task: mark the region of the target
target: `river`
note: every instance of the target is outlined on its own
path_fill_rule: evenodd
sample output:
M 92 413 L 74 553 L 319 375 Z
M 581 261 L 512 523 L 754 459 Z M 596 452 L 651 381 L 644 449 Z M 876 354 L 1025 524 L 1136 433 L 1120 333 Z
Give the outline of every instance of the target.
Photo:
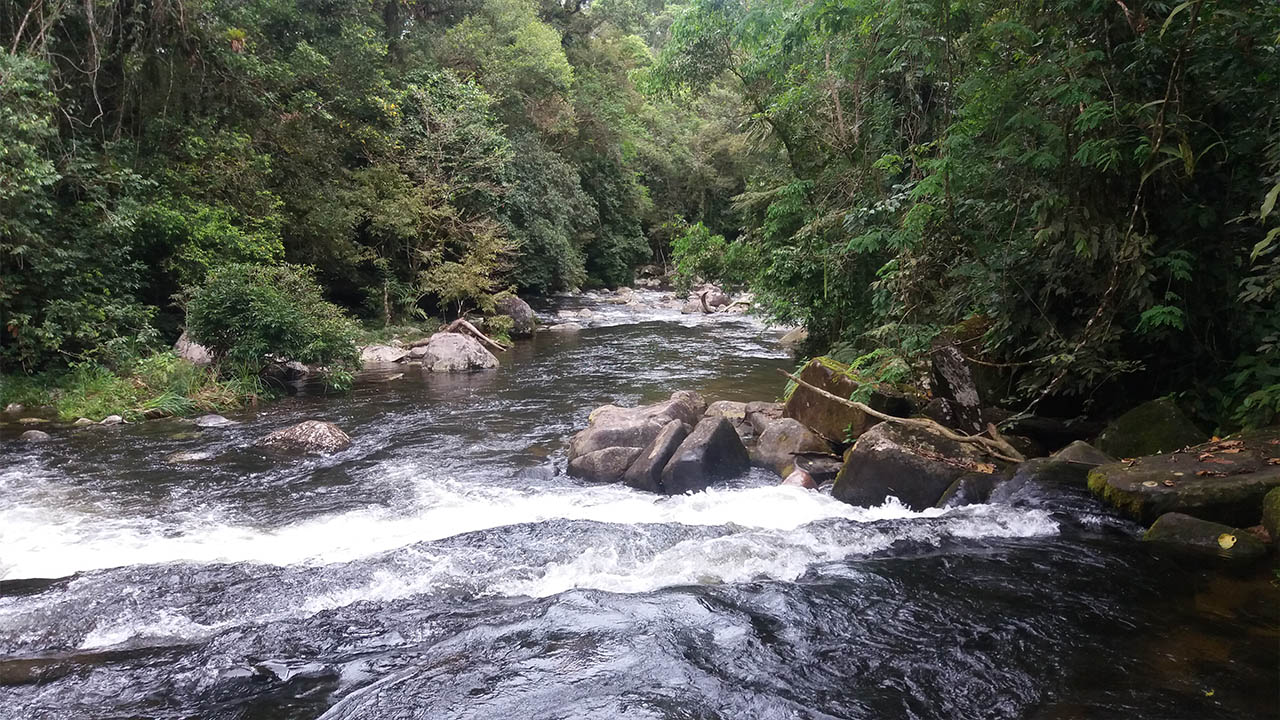
M 1134 540 L 1141 529 L 1107 512 L 1081 490 L 1006 487 L 991 504 L 914 513 L 896 504 L 857 509 L 757 471 L 709 492 L 670 498 L 565 477 L 565 443 L 597 405 L 657 401 L 677 389 L 695 389 L 710 401 L 772 399 L 782 390 L 775 368 L 795 366 L 774 332 L 743 316 L 691 316 L 581 296 L 561 299 L 548 312 L 593 308 L 597 325 L 576 333 L 542 333 L 505 354 L 497 371 L 452 376 L 409 372 L 392 382 L 362 382 L 346 396 L 303 394 L 232 417 L 232 427 L 201 429 L 186 419 L 58 432 L 51 443 L 20 445 L 11 434 L 0 439 L 0 719 L 181 718 L 252 720 L 563 719 L 1004 718 L 1273 718 L 1277 708 L 1277 594 L 1268 577 L 1154 552 Z M 330 419 L 352 435 L 352 447 L 333 455 L 289 460 L 261 454 L 251 444 L 266 433 L 308 418 Z

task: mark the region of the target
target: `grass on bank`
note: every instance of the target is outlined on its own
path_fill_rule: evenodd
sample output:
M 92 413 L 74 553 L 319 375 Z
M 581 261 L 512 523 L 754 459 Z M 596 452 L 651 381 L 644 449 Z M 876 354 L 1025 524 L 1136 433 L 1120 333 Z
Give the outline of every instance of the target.
M 59 420 L 72 421 L 84 417 L 97 421 L 116 413 L 130 421 L 149 416 L 184 415 L 200 412 L 218 412 L 254 404 L 265 395 L 265 391 L 257 376 L 251 373 L 221 374 L 214 368 L 198 367 L 167 350 L 137 359 L 115 370 L 94 362 L 79 363 L 67 370 L 29 375 L 0 375 L 0 407 L 17 402 L 34 414 L 34 408 L 53 408 Z

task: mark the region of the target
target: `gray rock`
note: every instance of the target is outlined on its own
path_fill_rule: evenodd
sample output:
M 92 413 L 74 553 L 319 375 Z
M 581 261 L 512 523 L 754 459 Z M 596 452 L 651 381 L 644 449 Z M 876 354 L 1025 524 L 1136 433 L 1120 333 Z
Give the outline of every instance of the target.
M 495 368 L 499 365 L 497 358 L 480 344 L 476 339 L 459 333 L 444 332 L 433 335 L 425 346 L 426 351 L 422 358 L 424 368 L 432 372 L 462 372 Z
M 1208 439 L 1207 435 L 1194 425 L 1171 398 L 1162 398 L 1139 405 L 1110 423 L 1097 439 L 1095 446 L 1106 453 L 1118 458 L 1128 458 L 1174 451 L 1184 447 L 1198 444 Z
M 214 357 L 207 347 L 191 340 L 185 330 L 180 336 L 173 347 L 175 354 L 193 364 L 201 367 L 211 365 Z
M 426 356 L 427 352 L 426 343 L 419 345 L 415 345 L 409 348 L 406 353 L 406 358 L 410 360 L 420 360 Z
M 583 326 L 577 323 L 569 322 L 552 325 L 548 330 L 555 332 L 577 332 L 582 330 Z
M 18 423 L 24 425 L 36 425 L 49 423 L 50 422 L 47 418 L 33 417 L 23 417 L 18 420 Z
M 590 414 L 588 427 L 574 436 L 570 442 L 569 459 L 610 447 L 626 447 L 643 448 L 649 445 L 672 419 L 692 426 L 701 417 L 706 407 L 705 402 L 695 392 L 679 391 L 671 395 L 669 400 L 651 405 L 634 408 L 626 408 L 610 405 L 600 407 Z
M 745 411 L 747 420 L 751 425 L 755 435 L 759 436 L 770 423 L 783 417 L 784 404 L 775 402 L 753 401 L 746 404 Z
M 568 471 L 570 475 L 598 482 L 615 482 L 621 479 L 641 451 L 638 447 L 615 446 L 606 448 L 575 457 L 568 462 Z
M 685 423 L 678 419 L 671 419 L 662 429 L 652 442 L 640 452 L 624 475 L 623 480 L 627 485 L 636 489 L 660 493 L 664 491 L 661 479 L 662 471 L 688 435 Z
M 922 510 L 935 506 L 954 482 L 968 471 L 988 475 L 997 473 L 997 467 L 988 461 L 972 444 L 955 442 L 924 430 L 890 422 L 882 422 L 863 434 L 845 454 L 844 465 L 833 486 L 833 497 L 857 506 L 874 506 L 882 504 L 887 497 L 894 496 L 913 510 Z
M 804 470 L 797 468 L 789 473 L 780 484 L 782 485 L 798 487 L 810 490 L 816 490 L 818 485 L 810 474 Z
M 77 427 L 90 425 L 94 425 L 96 423 L 88 418 L 82 417 L 73 422 L 73 426 L 77 426 Z
M 29 430 L 24 432 L 20 436 L 20 440 L 27 442 L 42 442 L 50 440 L 51 436 L 47 433 L 39 430 Z
M 931 355 L 932 375 L 933 388 L 935 395 L 948 401 L 954 418 L 951 426 L 970 432 L 981 432 L 984 428 L 982 413 L 982 399 L 979 393 L 978 384 L 967 362 L 959 349 L 952 345 L 943 345 L 934 349 Z
M 702 419 L 694 429 L 680 445 L 662 472 L 661 481 L 666 494 L 681 494 L 705 489 L 713 480 L 731 478 L 747 470 L 749 466 L 748 454 L 740 438 L 727 419 L 721 416 L 711 416 Z
M 208 414 L 196 418 L 195 423 L 198 427 L 207 428 L 223 427 L 236 424 L 236 422 L 228 419 L 220 415 L 214 414 Z
M 1053 458 L 1067 462 L 1081 465 L 1092 466 L 1104 465 L 1116 461 L 1115 458 L 1095 448 L 1084 441 L 1076 440 L 1052 455 Z
M 348 435 L 331 422 L 308 420 L 293 426 L 276 431 L 261 439 L 258 443 L 261 446 L 289 452 L 308 453 L 320 453 L 335 452 L 349 446 L 350 440 Z
M 19 403 L 10 403 L 5 408 L 5 413 L 13 415 L 18 415 L 25 411 L 25 406 Z
M 878 421 L 859 410 L 843 404 L 803 386 L 796 386 L 784 408 L 784 416 L 795 419 L 836 445 L 843 446 L 856 438 Z M 819 358 L 808 362 L 798 375 L 804 381 L 838 397 L 848 398 L 861 384 L 849 374 L 846 366 L 826 358 Z
M 831 447 L 826 440 L 794 418 L 782 418 L 769 424 L 758 437 L 752 459 L 755 465 L 767 468 L 784 477 L 790 474 L 794 467 L 796 453 L 831 453 Z
M 1163 544 L 1198 553 L 1215 555 L 1226 558 L 1242 560 L 1251 560 L 1266 556 L 1267 546 L 1249 532 L 1180 513 L 1173 512 L 1161 515 L 1143 536 L 1143 541 Z
M 403 359 L 408 353 L 403 349 L 389 345 L 372 345 L 360 347 L 360 355 L 361 363 L 366 365 L 371 364 L 377 364 L 394 363 Z
M 680 310 L 682 314 L 700 314 L 704 313 L 702 304 L 699 298 L 687 301 L 681 305 Z
M 115 425 L 122 424 L 125 420 L 119 415 L 109 415 L 99 422 L 100 425 Z
M 780 338 L 779 343 L 784 347 L 791 348 L 795 348 L 805 343 L 808 339 L 808 332 L 804 327 L 791 329 Z
M 717 401 L 709 405 L 705 413 L 706 416 L 718 414 L 723 416 L 728 420 L 745 443 L 755 435 L 754 429 L 746 418 L 746 403 L 731 401 Z
M 496 303 L 497 311 L 511 318 L 514 323 L 511 332 L 511 337 L 527 337 L 533 334 L 537 325 L 536 317 L 532 309 L 527 302 L 517 296 L 508 294 L 500 298 Z

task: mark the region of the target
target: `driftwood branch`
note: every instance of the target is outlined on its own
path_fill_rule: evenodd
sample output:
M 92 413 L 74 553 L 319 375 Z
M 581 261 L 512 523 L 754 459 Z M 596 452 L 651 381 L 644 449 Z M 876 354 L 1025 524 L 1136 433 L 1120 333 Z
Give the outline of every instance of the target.
M 472 336 L 487 348 L 496 352 L 504 352 L 508 350 L 508 347 L 489 338 L 482 332 L 467 320 L 460 318 L 441 328 L 440 332 L 453 332 Z
M 978 445 L 986 453 L 996 458 L 1010 462 L 1021 462 L 1026 459 L 1014 448 L 989 424 L 988 429 L 994 436 L 975 435 L 971 436 L 959 434 L 928 418 L 901 418 L 878 411 L 863 403 L 843 398 L 813 385 L 788 372 L 779 368 L 778 372 L 806 388 L 838 403 L 857 409 L 866 414 L 884 421 L 919 428 L 957 442 Z

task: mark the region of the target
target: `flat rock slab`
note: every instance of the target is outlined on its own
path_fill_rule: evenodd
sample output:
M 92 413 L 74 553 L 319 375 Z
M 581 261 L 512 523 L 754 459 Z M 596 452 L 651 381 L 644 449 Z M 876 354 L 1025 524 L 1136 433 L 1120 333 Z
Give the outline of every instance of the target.
M 1165 513 L 1177 512 L 1238 527 L 1258 525 L 1262 512 L 1262 499 L 1272 488 L 1280 487 L 1280 427 L 1246 434 L 1238 438 L 1201 444 L 1182 451 L 1143 457 L 1099 466 L 1089 473 L 1088 484 L 1091 491 L 1139 522 L 1149 524 Z

